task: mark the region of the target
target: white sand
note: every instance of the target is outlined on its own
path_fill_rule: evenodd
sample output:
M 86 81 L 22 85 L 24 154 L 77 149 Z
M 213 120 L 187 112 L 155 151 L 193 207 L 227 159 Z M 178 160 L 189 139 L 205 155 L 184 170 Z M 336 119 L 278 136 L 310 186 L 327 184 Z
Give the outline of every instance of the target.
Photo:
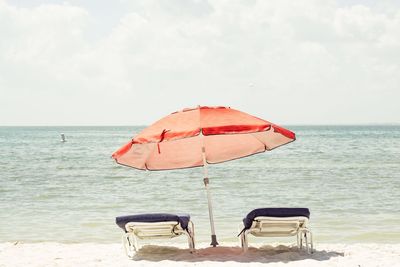
M 92 243 L 74 244 L 46 243 L 1 243 L 0 248 L 0 266 L 134 266 L 152 266 L 156 265 L 168 267 L 185 266 L 256 266 L 260 265 L 267 266 L 353 266 L 400 266 L 400 244 L 354 244 L 350 245 L 338 244 L 318 244 L 315 253 L 310 255 L 293 247 L 280 245 L 252 248 L 245 254 L 234 244 L 227 244 L 213 249 L 204 244 L 198 245 L 197 253 L 191 254 L 182 244 L 178 247 L 166 246 L 145 246 L 138 252 L 133 260 L 128 259 L 124 253 L 121 244 L 96 244 Z

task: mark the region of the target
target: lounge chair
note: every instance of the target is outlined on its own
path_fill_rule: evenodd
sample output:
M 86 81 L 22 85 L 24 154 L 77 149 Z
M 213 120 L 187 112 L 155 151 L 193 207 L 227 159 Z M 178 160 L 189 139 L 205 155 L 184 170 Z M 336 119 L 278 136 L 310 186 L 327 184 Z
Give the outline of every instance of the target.
M 241 231 L 239 234 L 241 246 L 245 252 L 248 248 L 248 239 L 247 235 L 251 234 L 258 237 L 270 237 L 297 236 L 297 246 L 302 249 L 305 243 L 306 251 L 313 253 L 313 248 L 312 233 L 307 227 L 310 215 L 309 209 L 305 208 L 260 208 L 252 211 L 245 217 L 241 226 Z
M 134 254 L 139 248 L 137 239 L 146 239 L 169 238 L 177 237 L 183 234 L 187 235 L 190 252 L 193 252 L 195 248 L 194 237 L 194 227 L 193 223 L 190 219 L 190 216 L 186 214 L 182 215 L 159 213 L 154 213 L 152 214 L 141 214 L 116 217 L 116 224 L 125 231 L 123 238 L 123 244 L 128 257 L 132 258 Z

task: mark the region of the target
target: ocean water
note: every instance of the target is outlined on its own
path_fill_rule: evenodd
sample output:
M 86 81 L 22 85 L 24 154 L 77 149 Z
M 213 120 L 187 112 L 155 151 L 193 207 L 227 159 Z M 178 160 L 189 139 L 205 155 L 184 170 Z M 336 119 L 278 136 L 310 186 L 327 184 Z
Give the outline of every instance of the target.
M 141 171 L 118 165 L 111 158 L 112 153 L 144 127 L 0 127 L 0 242 L 38 242 L 43 241 L 66 242 L 98 242 L 111 243 L 120 242 L 122 231 L 115 224 L 115 216 L 147 212 L 171 212 L 190 213 L 195 224 L 197 242 L 207 242 L 210 236 L 206 195 L 202 180 L 203 168 L 158 172 Z M 297 141 L 272 151 L 224 163 L 209 166 L 210 183 L 213 199 L 216 230 L 219 242 L 236 240 L 239 222 L 252 209 L 262 207 L 308 207 L 311 211 L 310 225 L 316 242 L 344 243 L 369 242 L 400 243 L 400 126 L 287 126 L 297 134 Z M 65 133 L 67 143 L 60 142 L 60 133 Z M 256 242 L 267 242 L 261 238 Z

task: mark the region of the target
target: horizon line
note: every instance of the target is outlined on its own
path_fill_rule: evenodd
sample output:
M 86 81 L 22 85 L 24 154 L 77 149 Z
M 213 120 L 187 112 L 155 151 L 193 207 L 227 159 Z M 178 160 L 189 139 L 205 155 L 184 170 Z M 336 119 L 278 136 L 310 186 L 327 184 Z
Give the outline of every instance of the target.
M 104 124 L 92 124 L 94 125 L 86 124 L 80 124 L 72 125 L 74 124 L 62 125 L 41 125 L 37 124 L 39 125 L 0 125 L 0 127 L 146 127 L 152 125 L 150 124 L 139 124 L 135 125 L 123 124 L 116 125 L 108 124 L 110 125 Z M 278 124 L 276 125 L 283 126 L 281 125 L 288 126 L 342 126 L 400 126 L 400 122 L 394 122 L 392 123 L 344 123 L 330 124 L 306 123 L 284 124 Z

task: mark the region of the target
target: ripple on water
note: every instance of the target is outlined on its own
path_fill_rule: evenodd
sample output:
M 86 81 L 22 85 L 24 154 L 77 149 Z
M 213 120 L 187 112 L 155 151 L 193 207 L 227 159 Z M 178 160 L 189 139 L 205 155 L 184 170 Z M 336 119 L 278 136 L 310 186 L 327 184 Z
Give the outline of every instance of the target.
M 118 165 L 110 157 L 111 153 L 130 139 L 141 128 L 129 127 L 26 127 L 22 128 L 0 127 L 0 163 L 1 167 L 0 192 L 0 242 L 18 240 L 35 241 L 84 242 L 119 242 L 122 231 L 114 224 L 115 216 L 143 212 L 189 212 L 196 225 L 196 233 L 199 241 L 209 241 L 209 227 L 207 201 L 202 180 L 203 172 L 201 168 L 160 172 L 140 171 Z M 237 226 L 246 214 L 254 208 L 270 206 L 301 206 L 311 208 L 311 225 L 317 242 L 400 242 L 400 208 L 398 204 L 400 188 L 400 127 L 292 127 L 298 138 L 295 142 L 270 152 L 229 162 L 209 166 L 210 185 L 213 199 L 216 229 L 221 240 L 236 240 Z M 66 133 L 67 143 L 59 143 L 59 132 Z M 26 231 L 26 218 L 29 218 L 29 231 Z

